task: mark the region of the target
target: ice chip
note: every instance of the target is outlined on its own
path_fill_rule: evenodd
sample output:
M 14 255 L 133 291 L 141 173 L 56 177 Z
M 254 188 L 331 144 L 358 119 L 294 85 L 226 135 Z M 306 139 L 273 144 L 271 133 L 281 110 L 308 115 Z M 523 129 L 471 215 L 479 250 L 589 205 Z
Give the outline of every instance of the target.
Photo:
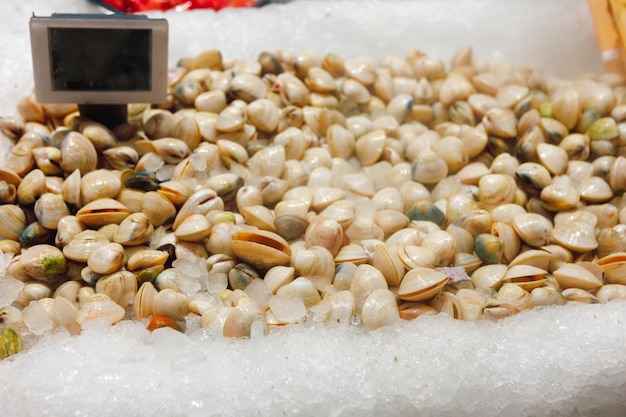
M 255 278 L 245 287 L 244 291 L 252 300 L 265 307 L 268 303 L 268 301 L 272 295 L 272 294 L 263 280 L 259 278 Z
M 175 170 L 175 165 L 167 164 L 166 164 L 162 166 L 156 171 L 156 179 L 162 182 L 170 180 Z
M 176 259 L 172 264 L 172 266 L 179 269 L 182 274 L 196 278 L 200 277 L 201 271 L 199 265 L 194 261 L 186 259 Z
M 269 300 L 269 307 L 279 321 L 286 323 L 294 323 L 303 320 L 306 315 L 306 308 L 301 298 L 297 296 L 274 295 Z
M 146 171 L 151 172 L 157 172 L 162 166 L 163 168 L 164 163 L 163 159 L 156 154 L 151 154 L 146 157 L 145 158 L 144 163 L 144 167 Z
M 10 276 L 0 277 L 0 307 L 12 304 L 18 295 L 24 287 L 24 283 Z
M 49 331 L 53 328 L 53 322 L 45 309 L 38 301 L 31 301 L 27 307 L 22 310 L 24 323 L 33 334 L 37 335 L 41 335 Z

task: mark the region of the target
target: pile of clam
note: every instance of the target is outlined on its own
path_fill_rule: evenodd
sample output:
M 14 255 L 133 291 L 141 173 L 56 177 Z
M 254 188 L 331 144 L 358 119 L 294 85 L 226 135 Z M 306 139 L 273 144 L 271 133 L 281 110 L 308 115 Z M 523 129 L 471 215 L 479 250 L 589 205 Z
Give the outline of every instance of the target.
M 214 49 L 182 61 L 170 72 L 168 102 L 158 106 L 130 104 L 128 123 L 110 128 L 79 115 L 75 105 L 40 105 L 31 95 L 18 102 L 19 119 L 2 118 L 0 125 L 3 135 L 14 143 L 0 172 L 0 247 L 8 265 L 3 280 L 17 290 L 12 304 L 1 307 L 2 325 L 26 337 L 64 328 L 74 335 L 92 320 L 118 321 L 135 318 L 154 328 L 167 325 L 182 330 L 194 324 L 236 337 L 267 333 L 274 326 L 311 321 L 363 324 L 368 330 L 440 311 L 462 320 L 499 319 L 533 307 L 571 303 L 601 303 L 626 296 L 626 81 L 615 74 L 569 81 L 542 76 L 537 70 L 478 60 L 467 47 L 454 55 L 450 68 L 415 49 L 403 57 L 343 59 L 335 54 L 262 52 L 256 61 L 226 60 Z

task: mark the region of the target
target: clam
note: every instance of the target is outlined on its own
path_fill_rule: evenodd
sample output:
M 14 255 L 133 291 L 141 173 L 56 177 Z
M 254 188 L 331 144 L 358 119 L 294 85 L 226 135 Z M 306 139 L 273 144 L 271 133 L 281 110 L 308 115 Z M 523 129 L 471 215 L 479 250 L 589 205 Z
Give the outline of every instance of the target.
M 9 328 L 5 328 L 2 332 L 2 336 L 0 340 L 0 360 L 3 360 L 22 351 L 23 347 L 22 339 L 20 337 L 14 330 Z
M 90 254 L 87 260 L 87 264 L 93 272 L 103 275 L 110 274 L 119 270 L 123 266 L 125 261 L 124 248 L 123 246 L 117 243 L 108 243 L 98 247 Z
M 626 286 L 619 284 L 606 284 L 599 289 L 596 293 L 597 300 L 603 303 L 606 303 L 612 300 L 618 299 L 622 300 L 626 299 Z
M 517 187 L 513 178 L 507 175 L 501 174 L 489 174 L 484 176 L 480 179 L 478 184 L 479 190 L 478 198 L 483 207 L 488 210 L 500 205 L 514 202 L 515 200 Z
M 464 319 L 464 312 L 462 304 L 459 298 L 455 294 L 445 291 L 439 293 L 432 298 L 430 305 L 437 311 L 446 314 L 453 318 L 461 320 Z
M 217 192 L 212 189 L 201 189 L 192 194 L 185 202 L 176 215 L 172 228 L 173 228 L 174 232 L 177 228 L 186 218 L 192 214 L 207 214 L 210 210 L 217 209 L 224 209 L 223 200 L 217 196 Z
M 131 214 L 120 223 L 113 239 L 116 243 L 129 246 L 142 244 L 146 242 L 151 238 L 154 231 L 154 227 L 150 222 L 148 217 L 143 211 Z
M 487 264 L 495 264 L 500 263 L 503 255 L 503 243 L 500 237 L 487 233 L 482 233 L 475 237 L 474 247 L 474 251 L 479 258 Z
M 604 274 L 604 281 L 608 284 L 626 284 L 626 252 L 614 252 L 616 253 L 609 254 L 597 260 L 597 264 L 602 267 Z
M 584 290 L 593 290 L 602 286 L 603 282 L 603 277 L 602 268 L 596 265 L 590 264 L 583 264 L 565 263 L 552 273 L 553 274 L 560 286 L 565 289 L 570 288 L 578 288 Z
M 122 320 L 125 316 L 125 312 L 124 308 L 104 294 L 94 294 L 80 307 L 76 315 L 76 323 L 81 326 L 83 326 L 90 321 L 95 320 L 105 320 L 112 324 L 114 324 Z
M 385 326 L 392 325 L 400 318 L 398 307 L 395 297 L 392 292 L 387 289 L 377 289 L 368 295 L 363 304 L 361 315 L 362 322 L 367 329 L 372 330 Z
M 312 221 L 305 230 L 304 239 L 307 247 L 319 246 L 329 250 L 333 257 L 337 255 L 340 249 L 345 243 L 344 231 L 340 224 L 337 221 L 320 217 Z
M 292 281 L 282 286 L 276 291 L 276 295 L 287 296 L 296 296 L 301 298 L 307 308 L 314 306 L 321 302 L 321 298 L 319 293 L 312 281 L 305 277 L 299 277 Z
M 444 274 L 440 272 L 430 268 L 417 267 L 410 270 L 406 273 L 397 291 L 398 297 L 404 300 L 411 301 L 422 301 L 433 297 L 440 292 L 448 281 L 448 277 Z
M 186 241 L 199 241 L 209 236 L 211 230 L 211 226 L 205 216 L 201 214 L 192 214 L 181 222 L 174 234 L 178 239 Z
M 312 281 L 316 288 L 320 291 L 325 290 L 332 282 L 335 272 L 335 265 L 333 256 L 331 252 L 324 248 L 319 246 L 314 246 L 294 253 L 292 260 L 292 264 L 298 275 L 306 277 Z
M 516 216 L 513 220 L 513 226 L 522 241 L 531 246 L 536 247 L 542 246 L 546 244 L 553 231 L 552 223 L 544 217 L 535 213 L 526 213 Z
M 483 289 L 489 288 L 495 290 L 499 289 L 503 282 L 507 270 L 507 266 L 502 264 L 483 265 L 473 272 L 471 277 L 472 283 L 476 288 Z
M 111 171 L 100 169 L 84 174 L 80 180 L 81 196 L 81 201 L 84 205 L 101 198 L 114 198 L 119 192 L 121 188 L 121 184 L 120 177 Z
M 568 302 L 574 303 L 597 304 L 601 302 L 598 298 L 587 291 L 577 288 L 567 288 L 562 291 L 561 294 L 566 300 Z
M 114 168 L 119 170 L 128 169 L 133 169 L 138 161 L 139 160 L 139 156 L 137 152 L 134 148 L 127 146 L 118 146 L 103 151 L 103 155 L 108 163 Z
M 8 204 L 0 205 L 0 216 L 3 220 L 0 224 L 0 233 L 4 238 L 17 241 L 20 235 L 26 227 L 26 216 L 23 210 L 18 205 Z
M 429 221 L 441 226 L 445 223 L 446 219 L 445 215 L 432 201 L 428 200 L 420 200 L 413 203 L 413 204 L 406 213 L 407 216 L 410 221 L 422 221 Z
M 30 247 L 23 253 L 19 259 L 20 264 L 24 270 L 31 278 L 47 282 L 52 282 L 67 271 L 67 265 L 65 257 L 59 249 L 53 246 L 45 244 L 41 244 Z
M 553 229 L 550 235 L 553 240 L 566 248 L 576 252 L 586 252 L 596 249 L 598 245 L 593 226 L 586 223 L 582 223 L 567 223 Z
M 87 226 L 96 228 L 108 224 L 118 224 L 130 214 L 129 209 L 118 201 L 108 198 L 102 198 L 89 203 L 82 207 L 76 214 L 76 215 L 81 222 Z
M 564 305 L 568 301 L 564 295 L 556 289 L 548 287 L 539 287 L 535 288 L 531 291 L 529 302 L 534 307 L 553 305 Z
M 96 282 L 95 291 L 106 295 L 122 307 L 126 308 L 133 300 L 137 291 L 137 280 L 135 276 L 132 272 L 122 270 L 102 277 Z
M 231 247 L 236 256 L 244 261 L 262 269 L 268 269 L 276 265 L 285 265 L 291 260 L 291 250 L 287 242 L 282 237 L 275 233 L 261 230 L 255 231 L 245 231 L 235 232 L 232 237 Z
M 44 193 L 35 203 L 34 211 L 38 221 L 44 227 L 48 229 L 57 229 L 57 225 L 60 219 L 70 214 L 69 210 L 63 199 L 60 195 L 49 193 Z
M 84 136 L 77 132 L 70 132 L 63 140 L 61 144 L 61 154 L 60 167 L 66 172 L 71 172 L 78 169 L 82 175 L 92 171 L 96 168 L 98 159 L 95 146 Z
M 547 271 L 537 267 L 529 265 L 514 265 L 516 266 L 509 267 L 504 277 L 503 282 L 516 284 L 528 291 L 530 291 L 545 284 L 545 276 Z
M 151 191 L 144 194 L 142 199 L 141 206 L 142 211 L 146 214 L 150 221 L 154 226 L 161 226 L 176 215 L 176 208 L 173 203 L 161 194 L 155 191 Z
M 363 264 L 358 266 L 351 280 L 349 290 L 353 295 L 355 299 L 355 310 L 357 314 L 360 314 L 365 301 L 370 294 L 377 289 L 388 289 L 387 283 L 381 272 L 372 266 L 367 264 Z

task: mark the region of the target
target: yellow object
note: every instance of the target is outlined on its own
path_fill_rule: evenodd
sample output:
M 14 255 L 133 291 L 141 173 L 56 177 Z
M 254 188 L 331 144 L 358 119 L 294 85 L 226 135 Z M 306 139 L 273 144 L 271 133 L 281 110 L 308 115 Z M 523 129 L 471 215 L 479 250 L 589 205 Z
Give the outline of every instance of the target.
M 626 73 L 625 59 L 626 53 L 626 0 L 588 0 L 588 2 L 595 27 L 599 44 L 602 54 L 602 58 L 607 72 Z

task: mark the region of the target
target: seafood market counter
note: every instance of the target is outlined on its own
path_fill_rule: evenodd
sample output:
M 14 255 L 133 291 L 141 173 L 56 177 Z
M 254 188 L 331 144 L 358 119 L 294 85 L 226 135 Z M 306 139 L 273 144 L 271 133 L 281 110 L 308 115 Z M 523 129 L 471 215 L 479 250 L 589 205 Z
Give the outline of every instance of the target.
M 603 304 L 571 304 L 527 310 L 498 321 L 459 321 L 444 314 L 426 315 L 368 331 L 356 318 L 352 324 L 321 324 L 312 319 L 303 324 L 275 327 L 265 336 L 253 330 L 251 338 L 226 338 L 210 329 L 198 328 L 187 335 L 166 327 L 149 332 L 143 323 L 124 319 L 113 326 L 100 320 L 84 323 L 81 335 L 73 336 L 63 329 L 24 339 L 24 351 L 0 362 L 0 416 L 267 416 L 611 416 L 626 415 L 626 302 L 616 300 Z M 451 1 L 415 1 L 299 1 L 256 9 L 166 13 L 170 26 L 170 63 L 215 47 L 227 58 L 255 59 L 261 51 L 286 48 L 298 53 L 307 49 L 349 57 L 365 55 L 381 58 L 391 53 L 402 57 L 415 47 L 448 63 L 456 50 L 472 44 L 475 56 L 540 67 L 544 72 L 568 78 L 601 71 L 602 65 L 585 1 L 555 2 L 514 0 L 503 3 L 495 0 Z M 18 100 L 33 88 L 27 25 L 30 14 L 44 15 L 54 12 L 92 12 L 95 6 L 73 0 L 0 2 L 3 25 L 0 29 L 0 75 L 0 116 L 15 115 Z M 11 299 L 16 283 L 0 278 L 0 305 Z M 11 258 L 5 255 L 0 258 L 0 270 L 5 271 Z

